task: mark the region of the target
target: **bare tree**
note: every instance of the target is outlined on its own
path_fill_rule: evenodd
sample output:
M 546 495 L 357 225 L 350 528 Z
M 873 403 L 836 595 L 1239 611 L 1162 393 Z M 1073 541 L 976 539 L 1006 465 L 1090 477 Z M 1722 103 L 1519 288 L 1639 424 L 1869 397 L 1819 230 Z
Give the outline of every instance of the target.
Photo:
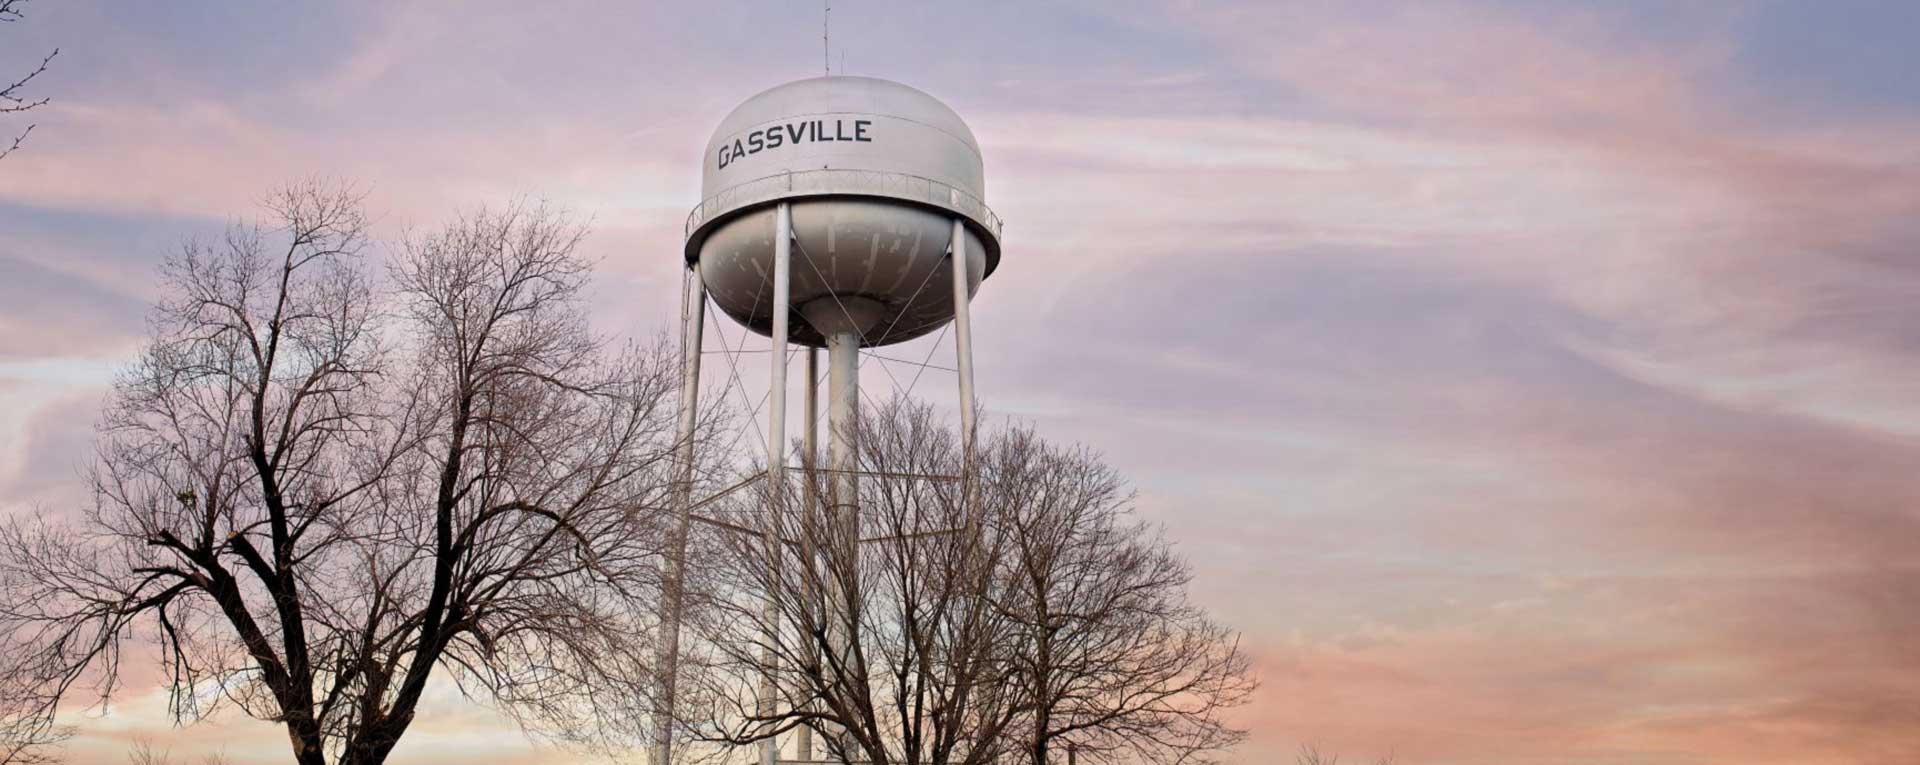
M 156 750 L 150 740 L 142 737 L 135 739 L 128 753 L 128 765 L 172 765 L 175 761 L 168 749 Z M 229 765 L 230 761 L 223 752 L 216 752 L 207 755 L 200 760 L 201 765 Z
M 168 296 L 153 316 L 153 339 L 139 363 L 122 375 L 104 418 L 92 480 L 96 501 L 82 524 L 20 521 L 0 529 L 0 632 L 31 648 L 21 670 L 31 711 L 45 719 L 80 687 L 104 700 L 117 688 L 123 645 L 134 635 L 156 641 L 178 719 L 194 719 L 224 704 L 285 726 L 296 763 L 380 763 L 409 727 L 428 684 L 436 679 L 493 702 L 530 727 L 583 743 L 605 742 L 639 726 L 603 723 L 645 711 L 652 610 L 672 443 L 673 363 L 656 349 L 611 353 L 587 329 L 579 300 L 589 267 L 574 252 L 584 230 L 542 205 L 473 214 L 403 245 L 384 289 L 364 263 L 365 224 L 354 192 L 310 183 L 281 192 L 269 203 L 278 227 L 235 227 L 216 245 L 189 245 L 163 269 Z
M 850 477 L 812 468 L 804 497 L 786 497 L 770 511 L 752 494 L 738 501 L 742 528 L 727 532 L 730 591 L 716 598 L 707 638 L 720 658 L 712 700 L 713 738 L 743 744 L 805 725 L 819 733 L 837 759 L 881 763 L 990 763 L 1015 758 L 1042 763 L 1062 744 L 1094 761 L 1199 762 L 1243 737 L 1219 715 L 1244 700 L 1253 684 L 1232 636 L 1184 598 L 1189 575 L 1163 540 L 1129 517 L 1129 497 L 1116 474 L 1087 451 L 1050 446 L 1027 430 L 1004 431 L 982 442 L 967 482 L 958 438 L 924 407 L 897 402 L 862 416 L 856 435 L 859 464 L 856 522 L 833 486 Z
M 156 750 L 150 739 L 143 738 L 136 738 L 129 750 L 127 757 L 129 765 L 171 765 L 172 761 L 170 750 L 164 749 Z
M 729 568 L 704 624 L 703 638 L 717 658 L 709 679 L 708 736 L 742 745 L 804 726 L 817 733 L 829 756 L 842 762 L 991 764 L 1004 753 L 1002 734 L 1019 713 L 1004 680 L 1006 622 L 979 593 L 991 571 L 992 554 L 964 533 L 969 517 L 959 481 L 961 454 L 954 434 L 936 425 L 927 409 L 897 404 L 864 416 L 855 436 L 860 461 L 857 501 L 841 495 L 852 482 L 809 463 L 797 472 L 802 491 L 768 513 L 761 493 L 743 494 L 731 511 L 742 527 L 721 533 Z M 761 699 L 768 689 L 775 692 L 770 704 Z
M 1031 763 L 1045 765 L 1063 748 L 1090 762 L 1200 763 L 1242 740 L 1246 733 L 1223 720 L 1222 713 L 1244 703 L 1256 685 L 1234 633 L 1214 622 L 1185 596 L 1191 577 L 1186 564 L 1154 529 L 1130 517 L 1131 497 L 1120 477 L 1088 450 L 1050 445 L 1028 430 L 1004 433 L 982 456 L 981 479 L 984 503 L 1007 547 L 1005 576 L 992 595 L 1015 627 L 1017 650 L 1009 655 L 1011 683 L 1021 690 L 1026 713 L 1021 722 Z
M 1338 754 L 1323 754 L 1316 745 L 1303 743 L 1296 758 L 1297 765 L 1338 765 L 1341 759 Z M 1395 761 L 1394 755 L 1390 753 L 1375 760 L 1373 765 L 1393 765 Z
M 54 720 L 44 713 L 35 699 L 38 690 L 28 679 L 27 669 L 37 662 L 38 658 L 32 647 L 0 630 L 0 765 L 47 765 L 58 761 L 57 748 L 73 734 L 69 727 L 56 725 Z
M 55 725 L 53 720 L 16 701 L 0 701 L 0 765 L 47 765 L 58 761 L 56 748 L 72 735 L 69 728 Z M 0 686 L 0 693 L 5 691 L 4 686 Z
M 49 102 L 47 98 L 32 99 L 23 92 L 30 82 L 45 72 L 60 50 L 56 48 L 42 59 L 37 66 L 19 78 L 9 81 L 0 79 L 0 104 L 0 115 L 23 113 L 44 105 Z M 14 23 L 24 18 L 21 10 L 29 0 L 0 0 L 0 23 Z M 10 144 L 0 152 L 1 159 L 19 148 L 27 136 L 37 125 L 29 124 L 24 130 L 12 139 Z

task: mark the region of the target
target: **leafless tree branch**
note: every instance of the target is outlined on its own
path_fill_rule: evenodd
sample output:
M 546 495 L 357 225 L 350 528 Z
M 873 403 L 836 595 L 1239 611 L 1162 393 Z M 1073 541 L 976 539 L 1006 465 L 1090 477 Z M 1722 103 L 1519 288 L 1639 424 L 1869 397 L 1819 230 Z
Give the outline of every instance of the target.
M 1338 765 L 1341 759 L 1339 755 L 1322 753 L 1317 745 L 1308 743 L 1301 746 L 1296 758 L 1297 765 Z M 1373 765 L 1393 765 L 1396 760 L 1394 755 L 1390 753 L 1375 760 Z
M 984 439 L 966 481 L 939 480 L 964 469 L 958 439 L 926 408 L 899 402 L 863 415 L 854 435 L 860 459 L 856 518 L 838 509 L 835 474 L 802 466 L 800 488 L 768 509 L 768 498 L 748 495 L 730 509 L 748 530 L 721 533 L 716 592 L 702 622 L 713 659 L 706 736 L 738 745 L 806 726 L 819 734 L 832 758 L 879 763 L 1048 763 L 1067 749 L 1090 762 L 1202 763 L 1244 737 L 1221 714 L 1245 701 L 1254 684 L 1235 637 L 1187 601 L 1188 570 L 1156 531 L 1131 519 L 1130 498 L 1120 478 L 1093 454 L 1048 444 L 1029 431 L 1012 430 Z
M 22 93 L 26 86 L 35 79 L 46 72 L 53 59 L 60 53 L 56 48 L 42 59 L 35 68 L 0 88 L 0 115 L 26 112 L 50 103 L 48 98 L 31 99 Z M 19 21 L 24 17 L 21 9 L 30 0 L 0 0 L 0 23 L 9 23 Z M 19 148 L 36 126 L 30 123 L 22 132 L 15 136 L 5 150 L 0 150 L 0 160 L 5 158 Z
M 673 432 L 675 365 L 662 347 L 611 348 L 588 330 L 579 298 L 589 267 L 574 253 L 585 231 L 558 211 L 529 202 L 473 213 L 403 244 L 383 282 L 365 265 L 366 225 L 357 192 L 321 182 L 290 187 L 268 199 L 273 226 L 234 226 L 219 242 L 189 244 L 162 270 L 168 296 L 154 312 L 152 340 L 139 363 L 122 375 L 102 422 L 92 483 L 96 502 L 80 525 L 32 519 L 0 527 L 0 633 L 22 644 L 23 713 L 43 722 L 80 688 L 105 699 L 117 689 L 122 648 L 133 638 L 158 644 L 177 718 L 190 721 L 226 704 L 286 727 L 296 763 L 382 763 L 408 728 L 429 682 L 438 679 L 490 700 L 533 730 L 585 745 L 627 742 L 650 703 L 652 623 Z
M 0 765 L 48 765 L 59 761 L 57 748 L 73 734 L 70 728 L 55 725 L 53 720 L 28 710 L 15 709 L 11 703 L 0 702 L 0 736 Z

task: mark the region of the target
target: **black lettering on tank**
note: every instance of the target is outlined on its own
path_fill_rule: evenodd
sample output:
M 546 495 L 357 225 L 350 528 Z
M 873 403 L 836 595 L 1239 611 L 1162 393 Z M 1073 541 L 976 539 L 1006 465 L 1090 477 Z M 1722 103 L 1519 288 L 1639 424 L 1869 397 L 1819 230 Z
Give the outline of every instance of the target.
M 778 124 L 749 132 L 743 139 L 736 139 L 730 144 L 723 144 L 718 148 L 717 166 L 723 169 L 742 157 L 787 145 L 796 145 L 806 142 L 840 142 L 845 141 L 874 142 L 869 130 L 874 122 L 867 119 L 853 119 L 850 133 L 848 127 L 849 119 L 835 118 L 832 131 L 828 130 L 824 119 L 813 119 Z

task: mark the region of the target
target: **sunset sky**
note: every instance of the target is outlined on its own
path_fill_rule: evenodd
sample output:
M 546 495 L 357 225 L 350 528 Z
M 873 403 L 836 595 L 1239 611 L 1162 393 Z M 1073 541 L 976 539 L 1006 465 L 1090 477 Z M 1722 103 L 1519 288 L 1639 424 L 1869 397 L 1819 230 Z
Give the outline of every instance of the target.
M 831 59 L 836 72 L 898 79 L 953 105 L 982 142 L 990 204 L 1006 221 L 1003 262 L 974 303 L 978 393 L 994 417 L 1101 450 L 1136 485 L 1140 506 L 1194 564 L 1196 598 L 1243 633 L 1263 686 L 1241 717 L 1254 734 L 1230 762 L 1286 763 L 1303 740 L 1356 759 L 1395 752 L 1403 765 L 1912 765 L 1920 751 L 1920 2 L 1889 2 L 1056 3 L 834 1 Z M 614 336 L 654 336 L 677 314 L 682 220 L 697 200 L 704 142 L 730 106 L 769 86 L 822 73 L 818 3 L 120 3 L 44 0 L 0 30 L 0 78 L 61 52 L 30 92 L 51 97 L 23 149 L 0 162 L 0 513 L 77 513 L 93 423 L 112 376 L 139 348 L 159 261 L 185 241 L 261 215 L 259 201 L 276 185 L 316 175 L 358 182 L 388 242 L 478 205 L 542 196 L 591 217 L 597 329 Z M 286 738 L 271 726 L 234 719 L 175 731 L 144 686 L 85 724 L 73 761 L 121 764 L 130 741 L 145 736 L 185 758 L 223 749 L 238 763 L 285 760 Z M 573 761 L 445 692 L 395 753 L 401 763 Z M 913 395 L 946 403 L 954 381 L 930 372 Z M 927 338 L 888 355 L 952 357 Z M 876 396 L 892 387 L 873 361 L 862 376 Z M 8 139 L 30 120 L 0 119 Z

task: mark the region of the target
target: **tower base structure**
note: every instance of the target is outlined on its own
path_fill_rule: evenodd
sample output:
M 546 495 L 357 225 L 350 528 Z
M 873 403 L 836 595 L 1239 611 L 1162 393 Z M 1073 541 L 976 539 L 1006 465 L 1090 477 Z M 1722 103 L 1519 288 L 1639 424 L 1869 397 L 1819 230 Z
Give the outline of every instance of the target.
M 683 371 L 679 455 L 657 656 L 661 686 L 654 724 L 654 763 L 671 765 L 680 625 L 685 600 L 687 539 L 698 503 L 691 496 L 703 320 L 707 305 L 771 340 L 765 482 L 768 514 L 786 513 L 788 448 L 785 439 L 789 343 L 809 348 L 804 463 L 816 471 L 817 348 L 828 355 L 828 446 L 823 549 L 800 551 L 807 561 L 856 554 L 859 537 L 857 433 L 860 349 L 908 341 L 952 325 L 956 358 L 964 475 L 972 473 L 975 424 L 970 299 L 1000 260 L 1001 222 L 985 202 L 984 166 L 977 140 L 960 115 L 930 95 L 899 83 L 862 76 L 802 79 L 772 88 L 743 101 L 720 122 L 706 147 L 701 201 L 687 217 L 683 255 L 690 275 L 682 318 Z M 796 762 L 814 762 L 812 731 L 794 734 Z M 763 684 L 760 711 L 778 711 L 779 689 Z M 760 750 L 762 765 L 779 762 L 779 748 L 769 739 Z M 831 635 L 825 650 L 846 649 L 855 635 Z M 857 603 L 857 582 L 831 585 L 856 588 L 840 602 Z M 818 498 L 808 495 L 804 505 L 811 514 Z

